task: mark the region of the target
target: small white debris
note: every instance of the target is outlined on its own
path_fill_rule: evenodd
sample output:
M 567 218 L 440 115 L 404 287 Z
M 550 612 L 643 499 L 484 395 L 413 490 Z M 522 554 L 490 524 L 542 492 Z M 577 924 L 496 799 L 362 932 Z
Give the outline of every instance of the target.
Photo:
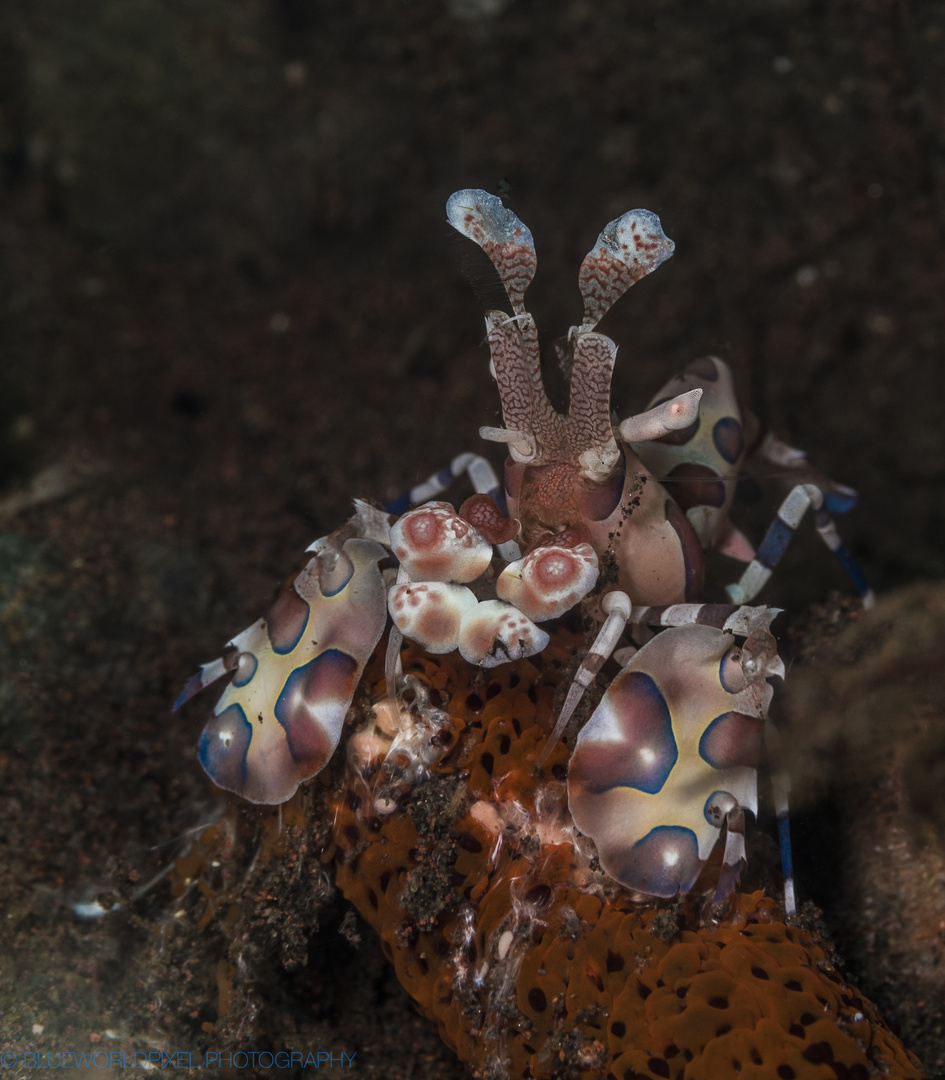
M 497 952 L 498 961 L 504 960 L 508 954 L 512 944 L 514 937 L 512 930 L 506 930 L 501 936 L 498 943 Z
M 895 330 L 895 324 L 892 318 L 887 314 L 880 312 L 873 312 L 866 318 L 866 325 L 870 332 L 880 336 L 888 336 L 893 334 Z
M 105 291 L 105 283 L 101 278 L 93 276 L 87 276 L 79 280 L 79 290 L 86 298 L 95 298 L 101 296 Z
M 296 89 L 305 84 L 308 79 L 309 73 L 308 65 L 304 61 L 298 60 L 293 60 L 286 63 L 283 69 L 283 76 L 286 86 Z
M 82 919 L 92 919 L 99 918 L 111 911 L 119 910 L 120 904 L 116 902 L 110 908 L 103 906 L 99 899 L 95 898 L 89 901 L 83 901 L 72 904 L 72 909 L 75 915 Z
M 499 15 L 505 7 L 507 0 L 447 0 L 447 7 L 451 16 L 470 23 L 485 22 Z

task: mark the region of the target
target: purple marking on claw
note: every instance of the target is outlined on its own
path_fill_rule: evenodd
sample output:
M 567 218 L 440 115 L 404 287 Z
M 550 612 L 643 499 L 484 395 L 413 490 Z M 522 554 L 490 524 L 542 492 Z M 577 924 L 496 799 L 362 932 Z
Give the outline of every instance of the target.
M 744 451 L 744 438 L 741 424 L 735 417 L 727 416 L 716 421 L 712 431 L 713 442 L 719 453 L 728 464 L 734 465 L 738 464 Z
M 747 686 L 747 677 L 742 666 L 742 651 L 737 647 L 733 647 L 723 656 L 719 666 L 719 681 L 723 688 L 730 693 L 734 694 L 739 692 Z
M 625 857 L 616 856 L 614 863 L 618 879 L 630 888 L 654 896 L 668 898 L 690 889 L 701 871 L 702 863 L 699 857 L 697 838 L 692 830 L 683 826 L 661 825 L 653 828 L 649 833 L 630 848 Z
M 610 787 L 629 787 L 654 795 L 661 790 L 678 758 L 678 750 L 668 705 L 654 678 L 643 672 L 624 670 L 613 679 L 605 699 L 583 730 L 569 766 L 569 780 L 575 791 L 598 795 Z
M 757 768 L 761 750 L 764 721 L 735 711 L 730 711 L 713 719 L 700 739 L 699 752 L 702 759 L 718 770 L 738 766 Z
M 310 611 L 309 604 L 290 588 L 279 597 L 270 609 L 266 617 L 267 632 L 273 649 L 276 653 L 284 655 L 291 652 L 298 644 L 308 622 Z
M 275 717 L 285 729 L 291 757 L 306 777 L 322 769 L 334 748 L 332 734 L 339 731 L 359 678 L 359 666 L 353 658 L 336 649 L 328 649 L 290 674 L 274 707 Z
M 258 661 L 254 654 L 250 652 L 242 652 L 238 657 L 234 674 L 233 685 L 236 687 L 241 687 L 247 685 L 254 676 L 258 668 Z
M 237 704 L 232 704 L 209 720 L 203 730 L 198 745 L 198 756 L 201 764 L 215 784 L 227 790 L 238 791 L 245 788 L 247 776 L 247 753 L 252 739 L 253 731 L 242 707 Z

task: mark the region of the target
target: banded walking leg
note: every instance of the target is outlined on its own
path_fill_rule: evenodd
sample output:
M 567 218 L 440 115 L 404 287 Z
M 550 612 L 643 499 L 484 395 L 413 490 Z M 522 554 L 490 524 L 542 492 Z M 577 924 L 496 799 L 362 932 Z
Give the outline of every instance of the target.
M 813 507 L 816 529 L 824 542 L 834 555 L 852 581 L 866 608 L 873 607 L 875 597 L 855 559 L 841 540 L 826 505 L 823 492 L 814 484 L 800 484 L 794 487 L 782 503 L 755 556 L 737 583 L 727 587 L 726 592 L 733 603 L 748 604 L 767 582 L 774 568 L 782 557 L 807 509 Z
M 767 751 L 771 778 L 774 805 L 776 816 L 784 886 L 784 902 L 786 914 L 790 916 L 796 914 L 796 903 L 790 830 L 789 803 L 790 779 L 779 763 L 782 758 L 781 749 L 782 745 L 781 734 L 769 717 L 765 722 L 764 739 Z
M 491 464 L 480 455 L 468 452 L 456 457 L 445 467 L 432 474 L 424 481 L 385 505 L 387 512 L 399 515 L 424 503 L 443 493 L 450 485 L 466 473 L 475 492 L 488 494 L 504 507 L 504 491 Z
M 575 674 L 564 704 L 546 744 L 537 761 L 539 767 L 543 765 L 560 738 L 586 690 L 611 655 L 631 616 L 632 606 L 629 598 L 625 593 L 615 590 L 606 594 L 601 602 L 601 607 L 606 617 L 593 644 Z

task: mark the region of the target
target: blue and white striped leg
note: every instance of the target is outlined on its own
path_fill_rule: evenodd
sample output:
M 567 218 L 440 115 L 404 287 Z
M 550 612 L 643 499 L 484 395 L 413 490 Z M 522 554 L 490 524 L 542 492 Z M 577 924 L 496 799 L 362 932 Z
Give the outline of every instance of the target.
M 866 608 L 874 606 L 875 597 L 857 563 L 840 538 L 832 519 L 825 505 L 824 495 L 819 488 L 811 484 L 800 484 L 794 487 L 782 503 L 755 556 L 737 583 L 727 587 L 726 592 L 733 603 L 748 604 L 767 582 L 774 568 L 782 557 L 806 511 L 812 507 L 815 515 L 815 525 L 821 538 L 837 559 L 852 581 Z
M 790 780 L 787 774 L 777 763 L 781 758 L 781 735 L 771 720 L 767 718 L 764 730 L 764 737 L 770 766 L 773 795 L 776 815 L 784 885 L 784 903 L 786 915 L 796 915 L 796 903 L 790 830 L 789 803 Z
M 406 493 L 386 504 L 385 511 L 398 515 L 415 508 L 443 493 L 455 481 L 466 473 L 475 492 L 487 494 L 493 498 L 505 512 L 506 508 L 504 491 L 491 464 L 481 455 L 468 452 L 456 457 L 446 466 Z
M 835 481 L 810 465 L 804 452 L 776 438 L 769 432 L 758 447 L 752 453 L 752 457 L 765 466 L 760 470 L 756 465 L 756 471 L 765 476 L 775 475 L 792 487 L 802 484 L 813 486 L 819 489 L 823 495 L 825 504 L 829 512 L 835 515 L 847 513 L 858 503 L 856 490 Z
M 814 516 L 815 526 L 819 535 L 841 565 L 852 582 L 862 601 L 864 608 L 869 609 L 875 605 L 875 594 L 867 582 L 862 570 L 841 539 L 825 502 L 821 507 L 815 508 Z

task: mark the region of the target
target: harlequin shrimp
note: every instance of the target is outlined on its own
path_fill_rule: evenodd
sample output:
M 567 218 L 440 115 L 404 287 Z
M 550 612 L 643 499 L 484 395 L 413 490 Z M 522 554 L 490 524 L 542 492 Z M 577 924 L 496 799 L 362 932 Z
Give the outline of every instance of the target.
M 567 795 L 574 823 L 594 843 L 606 873 L 639 895 L 669 898 L 692 889 L 723 836 L 724 851 L 714 899 L 723 900 L 733 887 L 744 855 L 744 811 L 756 812 L 757 765 L 772 691 L 767 679 L 785 674 L 770 627 L 777 610 L 750 604 L 780 558 L 806 510 L 812 507 L 819 532 L 869 604 L 871 595 L 830 518 L 854 503 L 855 493 L 818 475 L 798 452 L 772 438 L 760 439 L 757 422 L 737 403 L 728 366 L 713 356 L 696 361 L 657 394 L 645 412 L 613 423 L 610 387 L 617 346 L 595 328 L 615 301 L 674 253 L 655 213 L 633 210 L 606 225 L 578 272 L 584 317 L 556 347 L 569 380 L 569 407 L 563 415 L 553 407 L 543 386 L 537 328 L 523 301 L 537 266 L 531 232 L 495 195 L 464 189 L 446 203 L 449 223 L 484 249 L 502 280 L 511 310 L 487 312 L 486 331 L 505 424 L 481 429 L 482 438 L 508 447 L 503 486 L 484 457 L 467 453 L 383 510 L 359 500 L 350 522 L 312 544 L 307 565 L 264 617 L 231 640 L 221 658 L 203 666 L 184 688 L 176 707 L 228 672 L 233 676 L 199 739 L 199 760 L 215 784 L 257 804 L 280 804 L 332 759 L 365 666 L 387 630 L 384 701 L 394 756 L 412 763 L 408 787 L 446 753 L 436 709 L 423 705 L 421 731 L 406 754 L 404 639 L 434 656 L 458 652 L 467 664 L 486 670 L 541 654 L 557 621 L 578 610 L 598 626 L 533 769 L 542 770 L 585 694 L 614 656 L 621 662 L 573 747 Z M 752 466 L 789 478 L 792 488 L 757 551 L 729 518 L 736 478 Z M 748 564 L 725 603 L 703 602 L 705 554 L 712 549 Z M 465 473 L 475 492 L 457 508 L 437 497 Z M 389 793 L 375 798 L 374 812 L 391 813 L 398 803 Z M 784 785 L 776 786 L 779 819 L 786 830 Z M 790 873 L 786 864 L 786 906 L 794 910 Z

